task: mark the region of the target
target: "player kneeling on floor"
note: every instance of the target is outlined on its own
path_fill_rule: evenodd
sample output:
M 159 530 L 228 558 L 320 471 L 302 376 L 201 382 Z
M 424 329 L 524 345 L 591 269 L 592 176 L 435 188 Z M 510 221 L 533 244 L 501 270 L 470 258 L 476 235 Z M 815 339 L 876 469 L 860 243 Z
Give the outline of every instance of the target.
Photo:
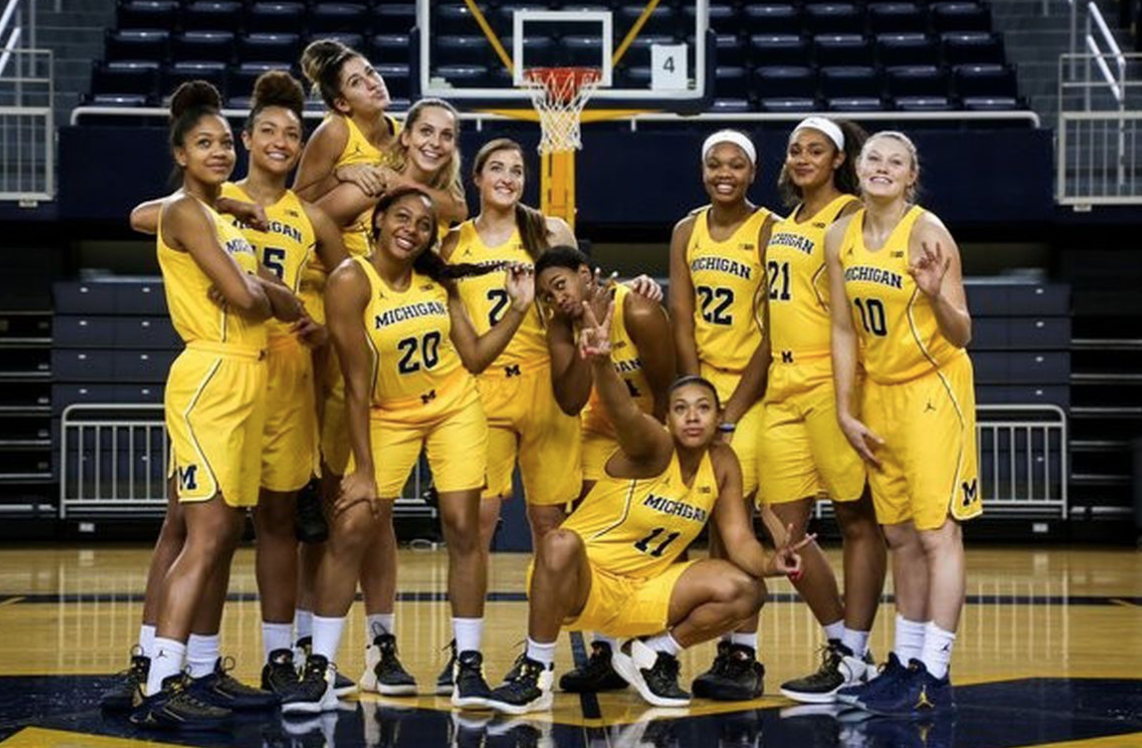
M 711 383 L 697 376 L 685 377 L 672 384 L 668 399 L 666 427 L 640 410 L 610 362 L 611 307 L 601 325 L 587 306 L 579 341 L 580 354 L 590 361 L 595 385 L 621 445 L 606 462 L 605 472 L 577 510 L 562 525 L 542 539 L 529 579 L 529 630 L 526 650 L 508 680 L 493 691 L 488 706 L 511 715 L 549 709 L 553 702 L 553 658 L 559 629 L 594 630 L 615 637 L 632 637 L 614 653 L 614 667 L 649 703 L 659 706 L 685 706 L 691 696 L 679 687 L 678 651 L 729 631 L 758 611 L 767 596 L 762 577 L 800 573 L 798 549 L 813 540 L 810 536 L 793 546 L 782 546 L 770 557 L 757 542 L 743 501 L 741 469 L 733 450 L 718 441 L 719 399 Z M 677 561 L 712 516 L 730 551 L 730 560 Z

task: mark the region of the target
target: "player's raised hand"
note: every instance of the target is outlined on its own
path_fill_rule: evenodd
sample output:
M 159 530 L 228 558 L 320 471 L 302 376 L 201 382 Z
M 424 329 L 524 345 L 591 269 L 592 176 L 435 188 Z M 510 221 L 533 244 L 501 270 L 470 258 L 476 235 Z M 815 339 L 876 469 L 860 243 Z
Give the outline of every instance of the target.
M 376 502 L 378 494 L 374 475 L 355 471 L 344 476 L 341 481 L 339 494 L 333 506 L 334 517 L 358 503 L 367 502 L 373 514 L 377 514 Z
M 510 263 L 505 268 L 505 280 L 504 287 L 512 303 L 512 308 L 520 312 L 526 312 L 535 298 L 534 275 L 534 269 L 532 265 L 525 263 Z
M 269 221 L 264 206 L 257 203 L 232 199 L 220 200 L 218 204 L 219 212 L 231 215 L 245 225 L 255 230 L 263 232 L 269 230 Z
M 848 414 L 838 414 L 839 426 L 854 449 L 863 460 L 877 468 L 881 468 L 881 464 L 874 451 L 885 444 L 882 439 L 858 419 Z
M 611 351 L 610 333 L 614 309 L 614 302 L 612 298 L 608 303 L 606 314 L 601 322 L 599 322 L 589 301 L 583 301 L 584 311 L 579 336 L 579 349 L 581 357 L 585 359 L 602 358 L 609 358 Z
M 646 298 L 651 301 L 657 302 L 661 302 L 663 298 L 663 291 L 661 285 L 652 278 L 646 274 L 642 274 L 627 282 L 626 285 L 635 293 Z
M 802 562 L 799 551 L 808 545 L 815 542 L 816 534 L 808 534 L 795 543 L 790 542 L 793 535 L 794 527 L 792 523 L 786 527 L 785 537 L 770 558 L 767 571 L 767 576 L 786 576 L 795 581 L 801 576 Z
M 908 270 L 921 292 L 930 298 L 934 298 L 939 295 L 943 280 L 949 268 L 951 261 L 951 257 L 945 254 L 939 242 L 935 242 L 931 247 L 927 242 L 922 242 L 920 255 L 909 265 Z

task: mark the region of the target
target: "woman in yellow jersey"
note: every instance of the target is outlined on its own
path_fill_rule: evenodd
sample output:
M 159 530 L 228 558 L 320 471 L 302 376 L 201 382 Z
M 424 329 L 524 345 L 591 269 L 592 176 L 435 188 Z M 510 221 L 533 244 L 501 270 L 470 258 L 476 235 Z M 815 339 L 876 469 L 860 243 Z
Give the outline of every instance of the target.
M 499 355 L 530 309 L 533 293 L 530 267 L 511 263 L 500 284 L 510 303 L 501 320 L 482 336 L 476 332 L 454 288 L 455 278 L 498 271 L 507 264 L 446 266 L 434 251 L 438 218 L 429 195 L 412 187 L 392 191 L 379 203 L 375 216 L 375 255 L 344 262 L 330 278 L 326 296 L 327 318 L 346 377 L 353 459 L 337 500 L 330 538 L 318 577 L 313 646 L 298 693 L 283 699 L 283 712 L 314 712 L 337 708 L 329 665 L 336 655 L 345 615 L 352 602 L 362 555 L 380 526 L 392 523 L 392 500 L 397 498 L 422 449 L 426 449 L 439 495 L 440 514 L 449 554 L 449 592 L 458 657 L 451 702 L 458 707 L 482 707 L 490 690 L 483 678 L 480 644 L 487 569 L 479 534 L 479 495 L 486 479 L 487 424 L 471 372 L 480 372 Z
M 317 420 L 310 349 L 324 345 L 327 338 L 325 327 L 306 315 L 291 326 L 275 321 L 268 325 L 266 416 L 262 448 L 261 495 L 254 516 L 257 539 L 256 567 L 263 618 L 262 632 L 266 666 L 263 671 L 263 687 L 281 694 L 296 682 L 292 649 L 298 572 L 295 506 L 297 492 L 309 482 L 316 456 Z M 286 187 L 286 181 L 302 149 L 304 92 L 300 84 L 285 71 L 271 71 L 259 77 L 254 86 L 253 105 L 241 137 L 250 155 L 246 179 L 222 185 L 221 195 L 230 211 L 255 206 L 262 213 L 257 227 L 235 220 L 263 265 L 296 295 L 304 267 L 314 257 L 327 266 L 335 266 L 346 256 L 337 227 L 318 207 L 301 200 Z M 132 227 L 153 234 L 160 201 L 140 205 L 132 214 Z
M 835 223 L 826 233 L 826 253 L 831 295 L 832 349 L 838 423 L 853 447 L 869 465 L 869 481 L 876 513 L 891 551 L 897 614 L 893 653 L 881 675 L 870 683 L 842 689 L 837 697 L 875 713 L 915 715 L 955 707 L 947 670 L 965 593 L 965 566 L 961 522 L 981 514 L 976 452 L 974 387 L 971 362 L 965 350 L 972 333 L 957 245 L 939 218 L 914 204 L 920 168 L 916 148 L 905 134 L 889 130 L 871 136 L 864 146 L 857 166 L 864 209 Z M 858 366 L 865 376 L 860 389 L 856 387 Z
M 691 697 L 679 685 L 679 650 L 720 635 L 759 610 L 765 598 L 764 576 L 797 575 L 799 567 L 798 549 L 813 541 L 804 537 L 797 546 L 784 545 L 769 557 L 755 538 L 742 493 L 741 469 L 733 450 L 718 441 L 719 399 L 714 385 L 699 376 L 684 376 L 669 388 L 666 426 L 639 408 L 613 365 L 610 327 L 617 311 L 612 304 L 600 324 L 586 305 L 578 350 L 589 361 L 600 399 L 617 433 L 619 446 L 607 460 L 604 473 L 584 501 L 560 528 L 543 537 L 529 579 L 529 627 L 526 649 L 513 675 L 494 691 L 489 703 L 494 710 L 515 714 L 551 709 L 554 652 L 560 628 L 600 630 L 612 636 L 631 637 L 614 656 L 616 670 L 652 705 L 666 707 L 687 706 Z M 681 554 L 710 520 L 718 526 L 731 560 L 680 561 Z
M 764 252 L 773 222 L 771 212 L 750 202 L 746 195 L 756 176 L 757 149 L 745 134 L 725 129 L 708 137 L 702 147 L 702 179 L 711 205 L 692 212 L 674 227 L 671 243 L 669 302 L 680 375 L 703 375 L 716 386 L 724 409 L 720 428 L 741 462 L 744 494 L 751 499 L 757 488 L 757 446 L 761 416 L 761 402 L 768 352 L 763 321 L 765 282 Z M 696 696 L 735 699 L 757 698 L 761 693 L 764 668 L 755 660 L 756 632 L 738 632 L 725 637 L 712 669 L 694 682 Z M 725 551 L 713 532 L 712 553 L 721 558 Z
M 171 447 L 173 482 L 187 536 L 158 589 L 156 640 L 145 686 L 140 688 L 131 720 L 145 726 L 190 729 L 227 729 L 231 717 L 228 708 L 272 703 L 267 694 L 246 689 L 228 693 L 229 678 L 216 664 L 214 673 L 195 678 L 193 657 L 189 683 L 182 674 L 191 630 L 207 630 L 220 619 L 229 575 L 229 563 L 242 531 L 244 508 L 257 504 L 266 376 L 267 317 L 296 322 L 301 313 L 300 303 L 284 288 L 258 279 L 258 261 L 247 239 L 212 207 L 235 164 L 234 144 L 229 125 L 221 115 L 218 91 L 203 81 L 180 85 L 171 100 L 171 145 L 182 176 L 182 188 L 162 203 L 157 232 L 158 256 L 173 324 L 187 346 L 173 364 L 166 384 L 164 406 Z
M 758 450 L 759 502 L 769 507 L 783 526 L 793 525 L 796 538 L 805 532 L 816 501 L 821 494 L 831 499 L 844 542 L 845 597 L 843 603 L 833 571 L 819 548 L 808 548 L 803 555 L 803 574 L 794 585 L 823 627 L 827 645 L 818 672 L 782 684 L 781 692 L 789 698 L 809 703 L 830 703 L 839 689 L 867 679 L 866 646 L 884 581 L 885 547 L 869 498 L 865 498 L 865 466 L 837 426 L 829 340 L 831 326 L 823 240 L 829 224 L 860 209 L 855 163 L 867 134 L 851 122 L 812 116 L 798 124 L 791 133 L 778 186 L 792 212 L 774 224 L 767 247 L 769 344 L 771 353 Z

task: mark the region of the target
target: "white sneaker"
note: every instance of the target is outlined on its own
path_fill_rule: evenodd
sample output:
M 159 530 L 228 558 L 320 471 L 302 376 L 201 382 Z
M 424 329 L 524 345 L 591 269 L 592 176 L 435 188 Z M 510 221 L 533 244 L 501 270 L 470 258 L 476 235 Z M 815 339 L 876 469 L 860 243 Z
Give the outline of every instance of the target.
M 665 707 L 684 707 L 689 705 L 691 700 L 690 694 L 681 689 L 678 684 L 679 664 L 676 658 L 668 654 L 651 649 L 639 639 L 630 639 L 612 653 L 612 664 L 617 673 L 638 691 L 642 698 L 654 706 Z

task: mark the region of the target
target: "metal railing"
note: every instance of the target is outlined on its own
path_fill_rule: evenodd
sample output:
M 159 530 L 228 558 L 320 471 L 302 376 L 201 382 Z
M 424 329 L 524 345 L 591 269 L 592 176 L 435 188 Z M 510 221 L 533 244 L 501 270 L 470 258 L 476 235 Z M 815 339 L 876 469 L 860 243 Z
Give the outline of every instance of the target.
M 5 48 L 0 54 L 0 200 L 15 200 L 27 205 L 53 199 L 55 194 L 55 151 L 53 54 L 51 50 Z
M 169 462 L 169 444 L 161 404 L 106 404 L 87 403 L 65 406 L 61 416 L 58 461 L 60 493 L 59 518 L 128 515 L 135 517 L 161 515 L 167 504 L 167 485 Z M 436 509 L 421 498 L 427 487 L 422 465 L 418 464 L 405 487 L 404 496 L 394 503 L 394 514 L 403 517 L 417 516 L 436 517 Z

